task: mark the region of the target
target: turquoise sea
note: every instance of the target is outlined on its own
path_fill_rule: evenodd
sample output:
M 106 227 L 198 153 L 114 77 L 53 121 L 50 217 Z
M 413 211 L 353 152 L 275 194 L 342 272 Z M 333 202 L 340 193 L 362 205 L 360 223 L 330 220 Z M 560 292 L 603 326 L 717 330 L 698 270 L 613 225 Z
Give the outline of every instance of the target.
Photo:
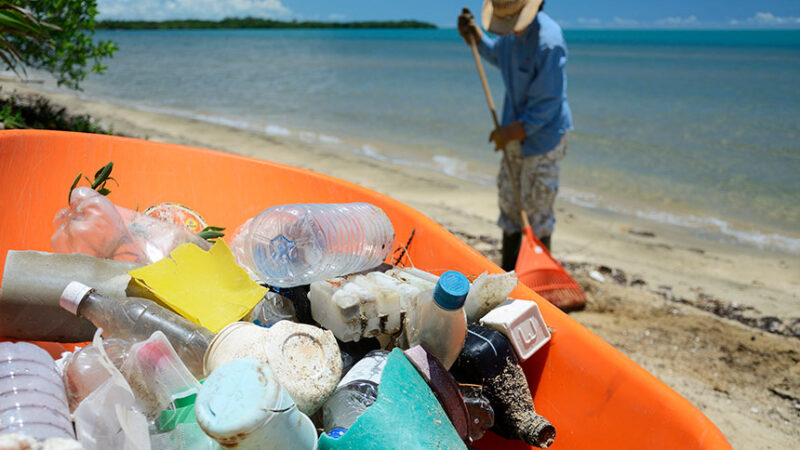
M 569 97 L 577 129 L 569 136 L 569 150 L 562 169 L 562 198 L 591 207 L 682 225 L 709 238 L 800 254 L 800 31 L 705 31 L 567 30 Z M 120 47 L 104 76 L 93 76 L 84 84 L 85 96 L 139 108 L 182 115 L 280 136 L 286 135 L 405 164 L 431 168 L 491 185 L 499 160 L 486 143 L 491 123 L 470 51 L 453 29 L 433 30 L 228 30 L 110 31 L 97 33 L 99 38 L 115 40 Z M 487 67 L 497 106 L 502 104 L 503 87 L 497 71 Z

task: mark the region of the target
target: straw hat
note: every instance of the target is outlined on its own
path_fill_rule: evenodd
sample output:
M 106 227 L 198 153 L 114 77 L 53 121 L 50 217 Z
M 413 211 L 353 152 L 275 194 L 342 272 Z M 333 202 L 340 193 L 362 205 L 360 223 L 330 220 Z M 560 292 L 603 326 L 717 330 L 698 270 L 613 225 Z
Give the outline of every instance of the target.
M 492 33 L 500 35 L 506 35 L 515 32 L 522 32 L 534 19 L 543 0 L 484 0 L 482 11 L 482 23 L 484 28 Z

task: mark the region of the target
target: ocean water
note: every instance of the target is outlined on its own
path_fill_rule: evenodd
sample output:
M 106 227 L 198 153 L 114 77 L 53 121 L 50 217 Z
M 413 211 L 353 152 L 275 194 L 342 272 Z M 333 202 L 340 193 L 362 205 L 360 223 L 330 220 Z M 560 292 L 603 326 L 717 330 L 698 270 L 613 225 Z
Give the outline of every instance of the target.
M 562 169 L 562 198 L 587 206 L 684 226 L 709 238 L 800 254 L 800 36 L 800 31 L 698 31 L 566 30 L 569 49 L 568 93 L 576 127 L 569 137 L 569 150 Z M 139 108 L 181 115 L 279 136 L 288 136 L 407 165 L 432 168 L 491 186 L 500 160 L 486 142 L 492 124 L 470 52 L 453 30 L 173 30 L 167 31 L 100 31 L 97 37 L 117 41 L 119 48 L 105 75 L 88 78 L 83 95 Z M 498 109 L 502 103 L 503 87 L 497 70 L 486 66 Z

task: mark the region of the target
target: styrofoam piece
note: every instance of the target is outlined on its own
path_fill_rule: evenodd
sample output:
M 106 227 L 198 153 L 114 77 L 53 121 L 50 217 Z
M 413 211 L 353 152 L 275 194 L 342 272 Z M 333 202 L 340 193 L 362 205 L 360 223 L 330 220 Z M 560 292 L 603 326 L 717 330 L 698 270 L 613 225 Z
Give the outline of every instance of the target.
M 400 269 L 392 269 L 386 272 L 386 274 L 394 278 L 414 286 L 421 291 L 429 290 L 434 288 L 437 282 L 439 277 L 433 274 L 414 268 L 402 268 Z
M 485 315 L 499 304 L 503 303 L 518 284 L 518 277 L 514 271 L 505 273 L 489 275 L 486 271 L 475 279 L 470 288 L 464 307 L 466 314 L 468 323 L 476 323 Z
M 401 331 L 403 314 L 407 312 L 412 299 L 420 292 L 419 288 L 405 281 L 380 272 L 372 272 L 366 275 L 357 275 L 312 283 L 309 294 L 312 316 L 314 320 L 330 331 L 340 340 L 344 342 L 358 341 L 363 337 L 376 337 L 384 335 L 394 335 Z
M 479 322 L 483 325 L 501 332 L 508 338 L 521 361 L 525 361 L 550 340 L 551 334 L 545 323 L 537 304 L 533 301 L 510 299 L 498 306 L 483 317 Z

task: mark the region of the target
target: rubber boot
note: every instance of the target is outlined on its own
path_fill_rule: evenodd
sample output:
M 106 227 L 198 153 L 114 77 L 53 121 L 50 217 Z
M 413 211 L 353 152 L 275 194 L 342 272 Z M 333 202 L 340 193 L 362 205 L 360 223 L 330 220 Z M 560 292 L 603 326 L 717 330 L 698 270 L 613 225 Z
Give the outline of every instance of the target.
M 511 233 L 503 232 L 502 251 L 502 260 L 501 267 L 506 271 L 513 271 L 515 268 L 518 255 L 522 239 L 522 232 Z

